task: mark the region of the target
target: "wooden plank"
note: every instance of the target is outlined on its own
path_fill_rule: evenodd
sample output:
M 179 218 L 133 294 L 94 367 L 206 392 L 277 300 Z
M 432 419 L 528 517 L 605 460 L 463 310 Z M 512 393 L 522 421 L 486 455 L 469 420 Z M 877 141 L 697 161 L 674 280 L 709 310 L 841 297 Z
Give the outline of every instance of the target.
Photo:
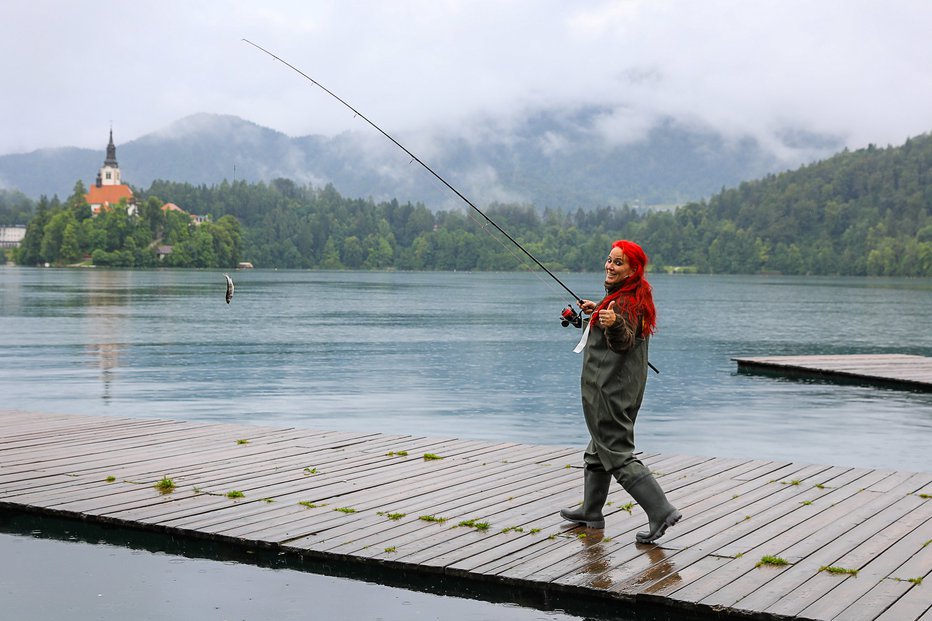
M 241 480 L 235 476 L 231 478 L 224 475 L 220 480 L 213 478 L 206 481 L 196 477 L 185 483 L 193 486 L 204 485 L 224 485 L 223 494 L 233 489 L 249 494 L 255 494 L 261 497 L 274 497 L 291 492 L 307 490 L 311 488 L 329 485 L 327 497 L 349 487 L 352 481 L 364 475 L 358 474 L 344 475 L 339 472 L 319 477 L 305 477 L 302 472 L 286 473 L 265 471 L 256 476 L 248 476 L 248 472 L 242 473 L 248 480 Z M 108 505 L 102 514 L 116 519 L 127 520 L 161 520 L 178 513 L 178 508 L 183 500 L 197 495 L 195 492 L 190 494 L 172 494 L 173 506 L 153 501 L 149 498 L 135 496 L 120 503 Z M 90 508 L 85 506 L 71 504 L 60 508 L 84 511 Z M 469 447 L 475 446 L 476 442 L 451 442 L 440 446 L 459 445 Z M 221 506 L 225 503 L 222 498 L 214 498 L 207 503 Z M 341 456 L 337 455 L 335 459 L 342 461 Z M 370 454 L 366 459 L 374 459 Z
M 724 556 L 719 550 L 763 528 L 770 529 L 771 535 L 784 529 L 784 521 L 787 528 L 801 521 L 799 514 L 793 515 L 801 507 L 800 498 L 804 502 L 822 493 L 842 494 L 842 491 L 827 491 L 816 488 L 803 489 L 798 486 L 781 486 L 783 490 L 748 505 L 744 505 L 728 519 L 711 522 L 717 528 L 709 529 L 709 524 L 702 528 L 703 536 L 699 542 L 673 557 L 676 568 L 684 568 L 708 555 Z M 760 555 L 769 553 L 742 549 L 735 559 L 719 570 L 697 579 L 694 583 L 673 591 L 671 597 L 692 605 L 701 602 L 706 605 L 719 606 L 722 602 L 706 600 L 710 595 L 731 584 L 735 578 L 744 574 L 759 560 Z M 623 579 L 616 588 L 629 592 L 640 593 L 651 589 L 653 583 L 666 579 L 655 571 L 643 574 L 644 568 L 640 568 L 640 572 L 628 569 L 619 576 Z M 742 514 L 753 515 L 753 519 L 734 519 Z M 743 495 L 735 501 L 746 502 Z M 773 488 L 776 482 L 768 482 L 768 487 Z M 825 476 L 829 479 L 832 475 L 828 470 Z M 853 494 L 857 489 L 852 489 L 846 493 Z M 794 516 L 791 522 L 786 516 Z M 757 558 L 752 560 L 756 552 Z
M 825 541 L 834 541 L 839 534 L 891 503 L 893 499 L 872 497 L 874 505 L 865 505 L 859 496 L 862 483 L 880 475 L 870 472 L 839 487 L 828 490 L 810 490 L 801 502 L 812 501 L 812 505 L 797 505 L 792 511 L 804 511 L 803 517 L 818 516 L 834 525 L 834 529 L 822 529 L 817 537 L 812 536 L 813 530 L 804 519 L 769 539 L 756 536 L 746 542 L 757 541 L 757 548 L 736 547 L 732 544 L 743 537 L 733 537 L 723 545 L 711 540 L 706 546 L 713 554 L 725 556 L 729 550 L 733 559 L 719 570 L 672 593 L 670 597 L 691 602 L 699 602 L 711 606 L 731 606 L 776 577 L 776 572 L 758 572 L 757 564 L 764 555 L 786 557 L 790 559 L 807 556 L 813 548 L 817 549 Z M 805 549 L 800 548 L 803 542 L 809 547 Z M 678 560 L 682 565 L 688 558 Z M 778 526 L 784 522 L 780 518 Z
M 244 464 L 263 463 L 272 457 L 282 458 L 282 450 L 258 446 L 236 445 L 229 440 L 221 444 L 209 438 L 172 447 L 167 453 L 148 448 L 144 451 L 116 452 L 107 454 L 107 463 L 93 461 L 91 467 L 81 459 L 67 469 L 67 474 L 76 478 L 65 492 L 65 498 L 83 495 L 93 489 L 82 475 L 87 475 L 100 486 L 107 475 L 119 475 L 120 480 L 142 481 L 152 483 L 169 474 L 173 477 L 197 477 L 197 484 L 204 484 L 206 473 L 217 470 L 227 476 L 231 474 L 231 465 L 237 461 Z M 44 501 L 50 497 L 61 497 L 60 485 L 53 486 L 41 485 L 37 488 L 19 484 L 5 486 L 11 496 L 27 499 Z M 347 437 L 328 436 L 313 448 L 317 450 L 331 450 L 345 445 Z M 306 449 L 300 447 L 291 449 L 292 454 L 303 454 Z M 263 472 L 262 468 L 251 468 L 251 473 Z M 76 483 L 85 483 L 79 489 Z M 267 465 L 266 470 L 274 467 Z
M 486 493 L 500 494 L 498 482 L 490 484 L 486 476 L 487 471 L 476 470 L 470 477 L 452 480 L 447 483 L 432 478 L 419 485 L 416 493 L 408 492 L 401 497 L 393 488 L 388 495 L 374 498 L 381 504 L 384 513 L 404 513 L 414 519 L 423 514 L 435 514 L 442 518 L 441 512 L 450 509 L 449 501 L 454 501 L 454 506 L 473 495 Z M 567 469 L 534 465 L 536 472 L 533 477 L 523 472 L 518 472 L 509 477 L 505 477 L 502 483 L 506 488 L 505 502 L 515 494 L 515 487 L 520 488 L 521 480 L 534 481 L 542 477 L 544 486 L 547 480 L 557 484 L 560 477 L 571 477 Z M 323 536 L 319 533 L 302 538 L 297 538 L 289 541 L 290 545 L 300 546 L 308 549 L 329 546 L 331 537 L 340 537 L 342 532 L 336 531 Z M 427 495 L 420 493 L 426 482 L 427 488 L 436 487 L 437 489 Z M 457 467 L 456 475 L 463 474 L 462 469 Z M 363 507 L 375 509 L 375 505 L 363 505 Z M 384 527 L 395 528 L 400 524 L 390 525 Z M 513 472 L 513 466 L 505 472 Z
M 905 593 L 911 583 L 906 581 L 888 580 L 888 576 L 908 558 L 921 548 L 924 542 L 932 539 L 932 504 L 923 502 L 912 496 L 906 496 L 901 504 L 917 508 L 889 525 L 855 548 L 829 565 L 859 570 L 857 576 L 841 575 L 842 579 L 826 572 L 820 572 L 807 583 L 809 590 L 826 594 L 810 605 L 800 609 L 803 615 L 819 619 L 831 619 L 845 612 L 847 616 L 854 616 L 854 607 L 860 615 L 871 611 L 876 617 L 894 602 L 886 600 L 893 592 L 898 594 L 894 600 Z
M 906 583 L 909 589 L 877 617 L 875 621 L 901 621 L 905 620 L 932 621 L 932 586 L 928 586 L 928 580 L 920 584 Z
M 232 514 L 228 511 L 222 516 L 210 516 L 196 515 L 162 520 L 161 524 L 168 526 L 190 528 L 199 528 L 216 527 L 223 523 L 233 521 L 240 526 L 245 526 L 254 521 L 264 522 L 269 519 L 275 519 L 276 515 L 260 508 L 250 508 L 246 505 L 240 505 L 241 509 L 238 513 Z M 348 469 L 359 469 L 365 465 L 372 467 L 377 467 L 381 464 L 399 463 L 406 460 L 416 461 L 419 457 L 401 458 L 388 458 L 382 449 L 377 456 L 370 455 L 365 457 L 355 458 L 341 457 L 340 469 L 335 472 L 343 472 Z M 291 490 L 286 494 L 275 497 L 276 502 L 290 500 L 294 502 L 303 501 L 315 502 L 321 500 L 314 491 L 316 487 L 307 489 Z M 319 475 L 313 475 L 315 482 L 327 481 L 324 477 L 324 470 L 333 474 L 331 462 L 317 462 L 322 471 Z M 425 440 L 424 446 L 436 446 L 436 442 Z M 412 447 L 419 446 L 409 441 L 405 446 Z M 508 465 L 502 465 L 501 469 L 508 469 Z M 412 485 L 405 485 L 409 490 Z
M 750 462 L 736 468 L 703 469 L 697 479 L 679 487 L 661 478 L 661 485 L 666 488 L 668 497 L 689 518 L 687 523 L 682 522 L 670 531 L 671 538 L 675 538 L 675 531 L 697 525 L 693 518 L 701 513 L 701 506 L 715 506 L 734 496 L 734 481 L 729 479 L 726 474 L 740 474 L 744 468 L 756 468 L 756 463 Z M 560 581 L 565 575 L 571 580 L 580 575 L 575 564 L 579 557 L 574 542 L 568 541 L 548 553 L 548 558 L 536 559 L 540 567 L 531 567 L 536 580 Z M 613 558 L 620 548 L 624 548 L 629 540 L 633 540 L 633 533 L 646 525 L 644 513 L 635 506 L 627 515 L 617 514 L 611 516 L 611 538 L 619 542 L 605 545 L 600 551 L 605 553 L 604 563 L 608 566 L 627 562 L 627 556 L 622 559 Z M 588 569 L 586 573 L 591 574 L 592 561 L 595 551 L 587 548 L 584 563 Z M 509 575 L 523 575 L 527 568 L 509 571 Z M 668 541 L 663 546 L 668 549 L 682 547 Z M 550 560 L 550 565 L 546 566 L 545 560 Z M 721 464 L 728 467 L 734 464 Z M 628 554 L 629 549 L 621 553 Z
M 743 483 L 738 493 L 733 482 L 727 481 L 724 490 L 710 497 L 686 490 L 688 496 L 681 498 L 676 491 L 670 494 L 671 501 L 680 506 L 687 516 L 670 534 L 663 544 L 664 549 L 674 552 L 685 547 L 683 540 L 693 535 L 704 541 L 722 528 L 722 522 L 715 522 L 734 509 L 722 509 L 726 499 L 739 499 L 742 504 L 758 502 L 773 495 L 774 487 L 773 482 L 760 481 Z M 613 533 L 613 542 L 605 548 L 605 562 L 611 567 L 598 577 L 582 575 L 568 567 L 562 568 L 563 575 L 555 580 L 567 588 L 578 586 L 580 579 L 610 585 L 609 589 L 620 593 L 621 585 L 645 571 L 649 571 L 653 563 L 642 554 L 640 549 L 632 547 L 635 531 L 644 525 L 643 513 L 637 513 L 631 522 L 622 525 L 623 532 L 617 536 Z M 543 574 L 560 573 L 561 567 L 558 563 Z M 729 525 L 737 521 L 733 518 L 728 518 L 724 521 Z M 764 492 L 755 494 L 755 487 Z M 639 566 L 642 560 L 647 563 Z M 563 551 L 572 551 L 572 547 Z
M 859 499 L 855 494 L 841 507 L 846 516 L 833 508 L 825 513 L 834 520 L 820 531 L 806 537 L 806 524 L 801 524 L 800 539 L 796 546 L 807 545 L 811 551 L 803 559 L 781 568 L 756 568 L 747 572 L 743 577 L 704 601 L 712 605 L 724 603 L 739 609 L 755 611 L 764 610 L 779 615 L 796 616 L 834 587 L 840 576 L 820 571 L 823 566 L 844 566 L 838 559 L 867 538 L 876 537 L 892 524 L 897 526 L 897 520 L 902 520 L 915 505 L 908 503 L 890 505 L 877 512 L 879 502 L 860 508 L 851 509 L 852 504 L 856 507 Z M 747 556 L 758 561 L 764 553 L 784 558 L 780 549 L 788 540 L 784 537 L 756 550 Z M 872 511 L 877 513 L 865 520 Z M 741 589 L 734 588 L 740 583 Z
M 452 471 L 454 478 L 441 479 L 432 474 L 427 474 L 424 481 L 412 489 L 406 478 L 381 486 L 376 490 L 355 491 L 339 497 L 338 506 L 350 506 L 360 513 L 357 519 L 359 525 L 350 531 L 354 539 L 359 539 L 370 533 L 365 531 L 365 515 L 370 515 L 372 520 L 380 523 L 375 533 L 380 534 L 388 527 L 383 517 L 376 517 L 377 513 L 404 513 L 415 519 L 420 514 L 438 514 L 442 511 L 449 511 L 451 501 L 462 504 L 477 494 L 508 496 L 515 494 L 516 487 L 520 492 L 521 482 L 542 479 L 541 486 L 553 481 L 553 468 L 538 467 L 535 476 L 519 474 L 501 478 L 501 473 L 514 473 L 514 466 L 488 463 L 468 471 L 458 467 Z M 341 545 L 347 537 L 339 529 L 327 528 L 318 521 L 311 529 L 305 521 L 272 525 L 264 524 L 258 530 L 262 537 L 277 541 L 287 541 L 292 542 L 303 539 L 308 542 L 307 549 L 327 549 L 334 545 Z M 482 471 L 499 476 L 491 484 Z M 257 528 L 245 532 L 250 536 L 257 534 Z
M 390 481 L 403 480 L 419 473 L 423 475 L 457 467 L 456 455 L 492 454 L 506 450 L 497 445 L 471 441 L 451 441 L 434 447 L 449 447 L 443 451 L 450 457 L 441 461 L 427 462 L 419 458 L 412 458 L 380 469 L 376 476 L 368 478 L 365 472 L 334 473 L 333 475 L 315 476 L 309 480 L 302 475 L 269 475 L 265 478 L 254 478 L 239 490 L 259 497 L 287 498 L 298 493 L 307 493 L 312 489 L 320 500 L 344 494 L 358 484 L 370 487 Z M 171 506 L 167 514 L 164 506 L 150 502 L 139 503 L 135 500 L 127 505 L 108 509 L 107 516 L 118 519 L 129 519 L 162 520 L 177 516 L 180 512 Z M 204 502 L 223 509 L 225 501 L 220 497 L 210 501 L 198 501 L 196 513 L 202 511 Z M 184 500 L 186 496 L 176 497 L 176 503 Z M 366 459 L 375 458 L 369 454 Z

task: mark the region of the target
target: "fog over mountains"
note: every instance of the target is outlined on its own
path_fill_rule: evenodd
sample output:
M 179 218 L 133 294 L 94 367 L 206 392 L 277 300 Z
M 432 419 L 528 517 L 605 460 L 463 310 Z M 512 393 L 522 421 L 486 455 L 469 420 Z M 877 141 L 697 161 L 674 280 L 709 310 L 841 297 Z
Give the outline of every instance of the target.
M 607 144 L 593 128 L 602 110 L 586 109 L 570 114 L 546 113 L 504 127 L 491 120 L 479 128 L 442 135 L 393 136 L 480 207 L 491 202 L 530 203 L 542 208 L 573 209 L 625 204 L 647 206 L 679 204 L 709 196 L 718 190 L 829 156 L 843 147 L 839 139 L 787 132 L 778 148 L 747 138 L 732 138 L 667 119 L 628 143 Z M 235 179 L 256 182 L 282 177 L 317 186 L 332 183 L 342 196 L 420 202 L 433 209 L 461 206 L 461 201 L 411 158 L 368 125 L 333 137 L 313 136 L 292 137 L 231 115 L 197 114 L 177 121 L 165 129 L 128 142 L 121 142 L 119 126 L 113 129 L 123 181 L 138 189 L 145 189 L 156 179 L 212 185 Z M 17 189 L 33 198 L 70 195 L 78 179 L 91 186 L 104 159 L 108 134 L 103 130 L 99 150 L 66 147 L 0 156 L 0 188 Z

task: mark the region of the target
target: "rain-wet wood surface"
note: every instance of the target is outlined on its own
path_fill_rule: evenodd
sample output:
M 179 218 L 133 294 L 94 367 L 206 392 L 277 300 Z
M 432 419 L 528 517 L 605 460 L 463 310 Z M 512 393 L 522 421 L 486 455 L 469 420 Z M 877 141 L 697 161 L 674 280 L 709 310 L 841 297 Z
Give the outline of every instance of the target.
M 828 380 L 853 382 L 922 391 L 932 391 L 932 358 L 924 356 L 900 354 L 865 354 L 861 355 L 819 355 L 734 358 L 740 371 L 797 377 L 818 378 Z
M 635 544 L 634 533 L 645 526 L 645 515 L 618 484 L 607 500 L 605 531 L 575 527 L 559 518 L 558 509 L 578 504 L 582 494 L 581 447 L 540 446 L 385 434 L 0 411 L 0 507 L 290 552 L 306 558 L 376 565 L 424 577 L 432 574 L 604 601 L 609 605 L 653 608 L 739 618 L 932 620 L 932 473 L 667 454 L 641 455 L 685 517 L 655 545 Z M 161 494 L 154 486 L 163 478 L 172 479 L 174 491 Z

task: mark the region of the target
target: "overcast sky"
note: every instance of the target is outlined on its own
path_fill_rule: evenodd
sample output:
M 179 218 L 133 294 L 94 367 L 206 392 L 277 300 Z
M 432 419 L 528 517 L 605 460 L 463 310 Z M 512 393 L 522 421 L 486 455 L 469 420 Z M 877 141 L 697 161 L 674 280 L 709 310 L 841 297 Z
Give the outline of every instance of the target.
M 198 112 L 232 114 L 293 136 L 367 129 L 362 122 L 303 78 L 240 40 L 246 38 L 276 53 L 344 98 L 385 129 L 396 135 L 423 130 L 467 134 L 477 120 L 492 121 L 503 130 L 538 110 L 571 110 L 594 105 L 607 109 L 597 128 L 609 141 L 636 142 L 659 117 L 670 116 L 692 126 L 719 130 L 730 136 L 752 135 L 778 148 L 781 132 L 799 130 L 833 135 L 853 148 L 900 143 L 909 136 L 932 131 L 932 2 L 925 0 L 670 0 L 503 0 L 487 1 L 429 0 L 160 1 L 4 0 L 0 5 L 0 155 L 62 145 L 104 149 L 111 122 L 117 145 L 158 130 L 183 117 Z

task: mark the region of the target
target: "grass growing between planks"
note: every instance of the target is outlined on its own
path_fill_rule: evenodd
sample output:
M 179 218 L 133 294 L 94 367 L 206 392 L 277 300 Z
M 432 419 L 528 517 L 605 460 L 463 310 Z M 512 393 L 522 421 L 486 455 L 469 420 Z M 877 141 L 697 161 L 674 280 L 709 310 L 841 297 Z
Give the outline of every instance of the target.
M 165 476 L 153 486 L 162 494 L 170 493 L 174 490 L 176 486 L 174 482 L 171 478 Z
M 768 555 L 765 555 L 754 567 L 769 566 L 784 566 L 790 564 L 786 560 L 780 557 Z
M 430 515 L 425 515 L 419 516 L 419 520 L 430 522 L 442 523 L 447 522 L 448 518 L 441 517 L 437 517 L 432 514 Z

